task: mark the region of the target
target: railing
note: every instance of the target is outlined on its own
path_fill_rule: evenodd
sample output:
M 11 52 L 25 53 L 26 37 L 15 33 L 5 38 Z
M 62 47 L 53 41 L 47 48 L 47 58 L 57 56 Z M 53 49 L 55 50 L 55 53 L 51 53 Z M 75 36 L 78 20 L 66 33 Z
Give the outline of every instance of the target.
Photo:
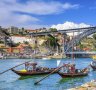
M 70 29 L 63 30 L 51 31 L 39 32 L 30 33 L 28 34 L 34 36 L 43 35 L 53 34 L 60 33 L 66 33 L 75 32 L 79 32 L 86 31 L 87 30 L 96 28 L 96 27 L 84 27 L 86 28 L 82 28 Z

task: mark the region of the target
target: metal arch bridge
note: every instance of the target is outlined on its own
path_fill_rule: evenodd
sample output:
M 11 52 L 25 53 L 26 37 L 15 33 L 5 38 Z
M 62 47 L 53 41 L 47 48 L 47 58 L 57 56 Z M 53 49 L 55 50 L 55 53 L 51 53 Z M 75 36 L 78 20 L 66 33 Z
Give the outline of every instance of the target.
M 74 46 L 79 43 L 79 41 L 83 38 L 92 34 L 96 32 L 96 26 L 94 27 L 90 27 L 82 28 L 70 29 L 64 30 L 60 30 L 52 32 L 51 31 L 49 32 L 42 32 L 32 33 L 28 34 L 33 36 L 42 35 L 46 35 L 51 34 L 60 33 L 65 34 L 63 33 L 77 32 L 81 32 L 81 33 L 74 37 L 70 42 L 66 43 L 64 43 L 64 53 L 66 53 L 70 51 L 72 51 L 72 47 L 74 44 Z
M 92 28 L 91 28 L 81 33 L 73 38 L 70 42 L 65 44 L 64 47 L 65 51 L 64 49 L 65 53 L 66 53 L 70 51 L 72 51 L 72 47 L 79 43 L 79 41 L 83 38 L 92 34 L 96 32 L 96 27 Z
M 92 27 L 88 27 L 82 28 L 70 29 L 63 30 L 53 31 L 40 32 L 29 33 L 29 35 L 35 36 L 42 35 L 54 34 L 59 33 L 63 33 L 61 34 L 65 33 L 76 32 L 82 32 L 92 29 L 96 29 L 96 26 Z

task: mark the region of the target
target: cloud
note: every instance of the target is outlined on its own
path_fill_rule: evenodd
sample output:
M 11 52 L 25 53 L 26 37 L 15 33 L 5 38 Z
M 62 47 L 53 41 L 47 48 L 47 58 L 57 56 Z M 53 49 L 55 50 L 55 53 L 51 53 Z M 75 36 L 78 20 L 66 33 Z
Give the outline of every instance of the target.
M 25 15 L 24 14 L 22 15 L 23 14 L 20 15 L 7 12 L 3 12 L 3 14 L 1 14 L 0 19 L 0 25 L 5 26 L 12 26 L 10 25 L 15 26 L 19 26 L 23 24 L 23 25 L 28 24 L 31 22 L 32 24 L 32 22 L 36 22 L 40 20 L 36 18 L 31 16 Z
M 38 0 L 39 1 L 33 0 L 27 0 L 27 1 L 22 3 L 20 2 L 18 1 L 20 0 L 0 0 L 0 25 L 5 26 L 16 25 L 14 26 L 26 25 L 26 26 L 30 24 L 39 23 L 41 23 L 37 21 L 40 21 L 39 18 L 36 17 L 29 14 L 40 15 L 45 15 L 61 13 L 64 11 L 71 9 L 75 9 L 79 8 L 79 5 L 78 4 L 64 3 L 54 1 L 46 2 L 45 2 L 41 0 L 40 1 Z M 22 14 L 20 14 L 21 11 Z M 18 13 L 16 13 L 17 11 Z
M 72 22 L 67 21 L 63 24 L 52 25 L 51 28 L 56 28 L 58 30 L 71 29 L 78 28 L 89 27 L 90 25 L 83 23 L 78 24 L 73 22 Z
M 79 4 L 64 3 L 53 1 L 48 2 L 40 1 L 35 1 L 29 0 L 24 3 L 20 3 L 15 0 L 2 0 L 0 1 L 3 5 L 3 8 L 5 8 L 7 7 L 7 10 L 12 11 L 24 12 L 33 14 L 42 15 L 52 14 L 57 13 L 61 13 L 61 11 L 64 11 L 70 9 L 74 9 L 79 8 Z M 5 3 L 5 7 L 4 6 Z
M 73 4 L 73 5 L 69 3 L 65 3 L 63 6 L 63 7 L 65 10 L 73 8 L 74 9 L 80 8 L 79 7 L 79 5 L 77 4 Z
M 35 17 L 25 14 L 18 14 L 14 13 L 15 7 L 16 7 L 15 4 L 17 3 L 16 0 L 1 0 L 0 3 L 0 25 L 3 26 L 20 26 L 27 25 L 31 22 L 32 23 L 39 21 L 39 19 Z
M 45 15 L 57 13 L 62 13 L 60 12 L 65 11 L 69 9 L 75 9 L 79 7 L 79 5 L 77 4 L 64 3 L 56 2 L 39 2 L 33 1 L 30 1 L 26 2 L 27 3 L 20 5 L 22 4 L 18 4 L 16 5 L 20 8 L 15 8 L 16 11 L 24 12 L 29 13 L 40 15 Z
M 90 27 L 91 25 L 83 23 L 78 23 L 80 24 L 76 23 L 67 21 L 66 22 L 62 24 L 52 25 L 51 28 L 56 28 L 58 30 L 63 30 L 70 29 L 81 28 L 86 27 Z M 74 34 L 72 33 L 66 33 L 71 36 Z M 79 34 L 77 33 L 76 31 L 75 35 Z

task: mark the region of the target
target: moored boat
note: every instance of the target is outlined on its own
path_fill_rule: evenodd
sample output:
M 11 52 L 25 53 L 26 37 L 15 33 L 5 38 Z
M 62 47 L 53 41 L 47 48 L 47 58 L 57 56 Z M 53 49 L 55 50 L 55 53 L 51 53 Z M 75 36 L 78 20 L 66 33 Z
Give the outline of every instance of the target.
M 64 63 L 62 68 L 58 73 L 62 78 L 69 77 L 76 77 L 83 76 L 87 76 L 89 71 L 88 68 L 81 69 L 77 69 L 75 66 L 75 63 L 73 61 L 73 65 L 72 63 L 70 64 L 71 63 L 65 64 Z M 74 51 L 74 39 L 71 41 L 73 42 L 72 45 L 72 51 L 73 53 Z M 74 54 L 72 53 L 72 59 L 74 60 Z M 73 39 L 74 37 L 74 31 L 73 33 Z
M 58 72 L 58 73 L 62 78 L 71 77 L 78 77 L 83 76 L 87 76 L 88 75 L 87 71 L 86 73 L 66 73 Z
M 63 68 L 63 71 L 59 71 L 58 74 L 63 78 L 70 77 L 74 77 L 87 76 L 89 71 L 88 68 L 80 69 L 75 69 L 74 63 L 72 66 L 72 63 L 70 67 L 70 64 L 65 64 Z
M 39 67 L 35 66 L 38 64 L 36 63 L 28 63 L 24 65 L 28 65 L 24 67 L 26 68 L 22 70 L 16 70 L 12 68 L 11 70 L 15 73 L 21 76 L 27 76 L 38 75 L 42 75 L 51 73 L 52 71 L 56 69 L 57 68 L 51 68 L 43 67 L 37 66 Z M 55 72 L 53 73 L 55 73 L 59 72 L 57 71 Z
M 43 71 L 26 71 L 22 72 L 22 70 L 18 70 L 18 71 L 14 69 L 12 69 L 13 72 L 21 76 L 27 76 L 38 75 L 42 75 L 51 73 L 54 69 L 53 70 Z M 58 72 L 53 72 L 56 73 Z

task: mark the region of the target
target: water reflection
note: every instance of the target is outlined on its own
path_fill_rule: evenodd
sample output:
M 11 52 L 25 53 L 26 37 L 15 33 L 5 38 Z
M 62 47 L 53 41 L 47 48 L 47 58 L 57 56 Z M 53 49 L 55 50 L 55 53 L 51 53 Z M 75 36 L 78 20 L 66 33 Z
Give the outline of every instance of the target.
M 30 79 L 30 78 L 33 79 L 42 78 L 46 75 L 37 75 L 33 76 L 22 76 L 19 78 L 17 79 L 19 80 Z

